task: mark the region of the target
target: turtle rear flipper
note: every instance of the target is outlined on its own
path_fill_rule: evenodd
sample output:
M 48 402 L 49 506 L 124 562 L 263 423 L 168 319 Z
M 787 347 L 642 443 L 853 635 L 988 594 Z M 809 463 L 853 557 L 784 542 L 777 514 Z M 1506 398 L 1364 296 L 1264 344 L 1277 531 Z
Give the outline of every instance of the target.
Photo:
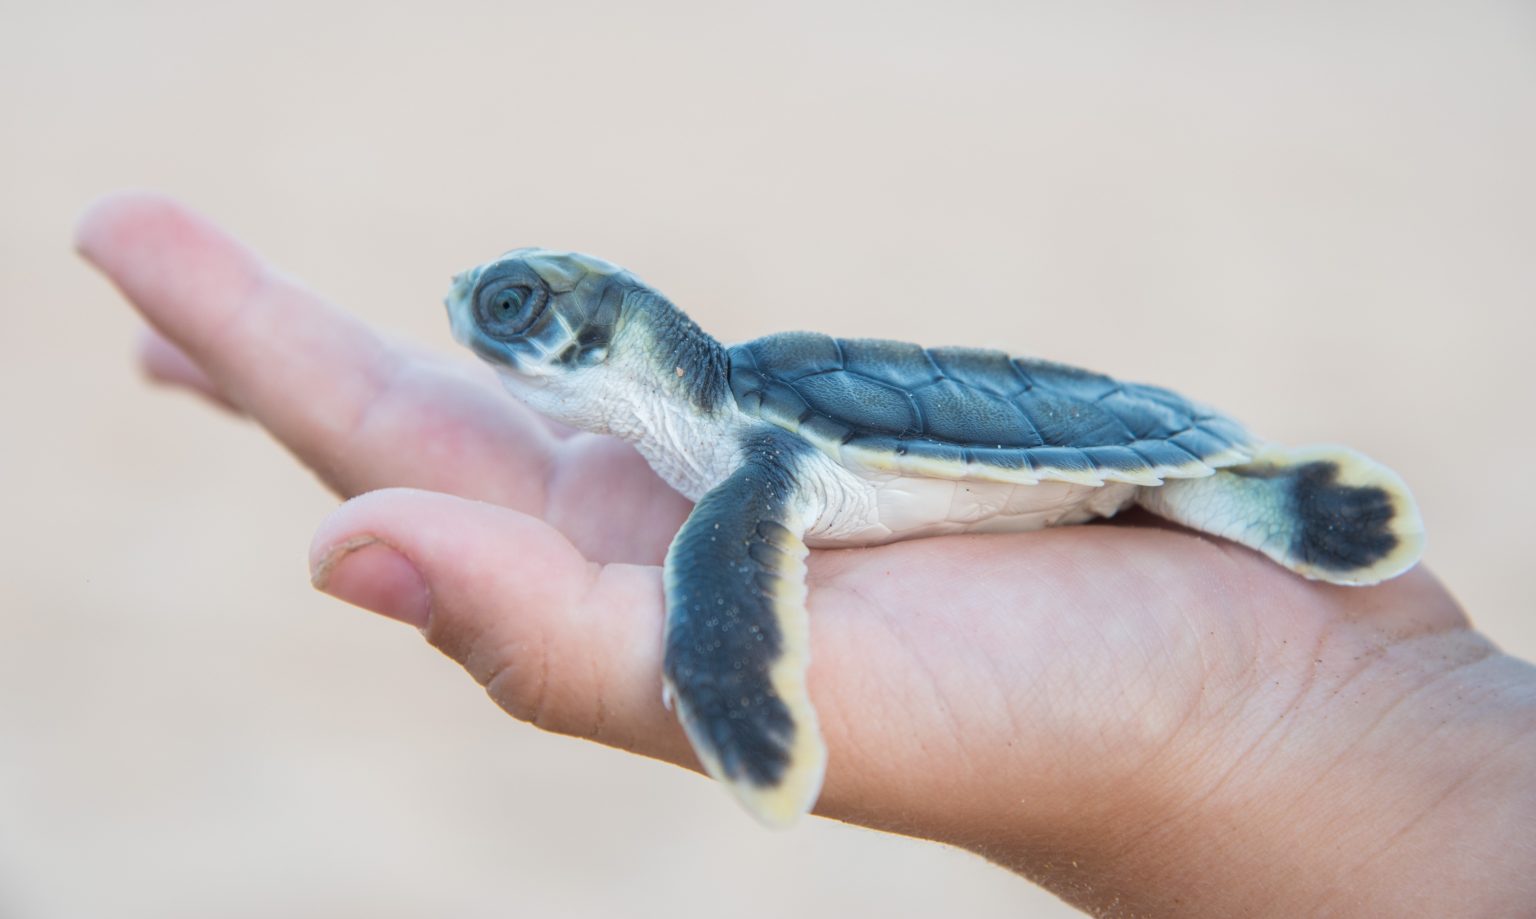
M 1259 449 L 1250 463 L 1221 469 L 1206 478 L 1172 480 L 1160 487 L 1142 489 L 1138 501 L 1150 511 L 1184 525 L 1247 545 L 1306 577 L 1341 584 L 1370 585 L 1402 573 L 1418 561 L 1424 546 L 1423 526 L 1416 504 L 1403 481 L 1392 471 L 1357 452 L 1337 445 L 1289 449 L 1270 445 Z
M 809 658 L 803 533 L 813 517 L 804 510 L 805 496 L 795 479 L 794 456 L 808 447 L 779 434 L 765 434 L 747 444 L 744 463 L 700 500 L 672 543 L 665 562 L 667 608 L 664 669 L 665 689 L 702 764 L 760 820 L 771 826 L 786 826 L 813 806 L 821 786 L 827 755 L 805 684 Z

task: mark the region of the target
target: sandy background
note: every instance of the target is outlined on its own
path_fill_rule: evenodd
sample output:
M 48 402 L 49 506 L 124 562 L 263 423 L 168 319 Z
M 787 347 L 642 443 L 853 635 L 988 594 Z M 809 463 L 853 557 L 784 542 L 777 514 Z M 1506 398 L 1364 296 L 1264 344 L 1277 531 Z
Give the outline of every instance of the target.
M 786 4 L 735 14 L 710 4 L 438 2 L 404 13 L 387 4 L 27 3 L 0 2 L 0 471 L 0 917 L 710 915 L 1073 916 L 1033 886 L 960 852 L 815 821 L 786 836 L 760 832 L 713 786 L 677 769 L 534 731 L 501 715 L 460 671 L 403 628 L 312 593 L 303 564 L 311 529 L 334 501 L 254 428 L 139 383 L 128 357 L 136 320 L 68 251 L 71 221 L 93 195 L 125 185 L 164 188 L 196 204 L 337 301 L 406 336 L 450 348 L 439 300 L 449 273 L 514 245 L 584 248 L 635 268 L 727 341 L 790 328 L 1005 346 L 1173 386 L 1213 400 L 1278 441 L 1346 440 L 1395 465 L 1418 491 L 1431 532 L 1428 560 L 1497 641 L 1534 657 L 1532 315 L 1536 294 L 1536 8 L 1525 2 L 1204 4 Z

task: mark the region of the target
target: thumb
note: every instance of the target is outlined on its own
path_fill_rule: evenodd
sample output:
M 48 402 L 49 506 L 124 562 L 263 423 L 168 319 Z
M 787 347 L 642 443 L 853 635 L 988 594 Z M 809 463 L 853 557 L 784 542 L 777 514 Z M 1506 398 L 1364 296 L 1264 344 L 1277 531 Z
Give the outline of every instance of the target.
M 655 567 L 589 563 L 560 533 L 542 521 L 502 507 L 409 488 L 367 493 L 342 505 L 321 524 L 311 547 L 310 564 L 314 586 L 343 600 L 415 626 L 434 645 L 460 663 L 508 713 L 543 729 L 577 736 L 697 768 L 680 728 L 661 703 L 662 608 L 660 571 Z

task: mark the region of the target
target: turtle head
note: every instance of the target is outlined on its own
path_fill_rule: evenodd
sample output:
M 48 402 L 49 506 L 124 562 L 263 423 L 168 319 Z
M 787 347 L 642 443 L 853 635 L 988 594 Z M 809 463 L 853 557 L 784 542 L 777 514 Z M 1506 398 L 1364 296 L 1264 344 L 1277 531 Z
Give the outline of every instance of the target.
M 724 350 L 660 294 L 620 267 L 589 255 L 523 247 L 456 276 L 445 301 L 455 339 L 493 366 L 509 389 L 542 412 L 587 430 L 613 431 L 617 414 L 637 398 L 686 396 L 705 409 L 724 396 Z
M 640 285 L 637 279 L 610 263 L 582 254 L 523 247 L 456 276 L 446 301 L 454 338 L 494 366 L 531 378 L 546 377 L 605 361 L 628 291 Z

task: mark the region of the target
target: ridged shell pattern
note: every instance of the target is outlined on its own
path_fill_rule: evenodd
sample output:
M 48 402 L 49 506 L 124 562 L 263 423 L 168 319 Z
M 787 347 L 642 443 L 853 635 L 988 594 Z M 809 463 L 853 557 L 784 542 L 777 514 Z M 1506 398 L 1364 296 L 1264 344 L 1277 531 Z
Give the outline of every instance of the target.
M 1109 480 L 1153 485 L 1168 477 L 1193 477 L 1248 460 L 1254 441 L 1238 423 L 1160 387 L 1120 382 L 1107 376 L 1051 362 L 1009 356 L 1002 351 L 968 348 L 926 348 L 902 342 L 837 338 L 815 333 L 783 333 L 730 348 L 730 386 L 741 410 L 799 434 L 846 464 L 888 473 L 1017 482 L 1052 480 L 1098 484 Z

